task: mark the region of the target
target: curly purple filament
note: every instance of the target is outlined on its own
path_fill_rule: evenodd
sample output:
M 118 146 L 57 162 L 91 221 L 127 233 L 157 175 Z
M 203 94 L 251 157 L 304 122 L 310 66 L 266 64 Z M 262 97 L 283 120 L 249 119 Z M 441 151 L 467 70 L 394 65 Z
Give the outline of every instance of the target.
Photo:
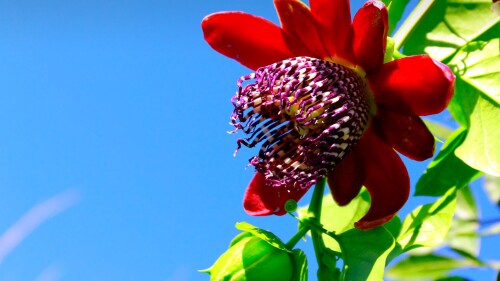
M 235 108 L 231 116 L 231 122 L 236 128 L 234 132 L 241 130 L 248 136 L 243 139 L 238 139 L 238 149 L 243 145 L 251 148 L 261 143 L 259 154 L 250 159 L 250 164 L 255 166 L 257 171 L 263 174 L 269 184 L 275 187 L 285 186 L 289 189 L 299 189 L 308 188 L 320 178 L 331 172 L 362 135 L 367 126 L 369 115 L 369 104 L 367 100 L 364 82 L 354 70 L 336 63 L 308 57 L 296 57 L 257 69 L 255 73 L 240 78 L 237 83 L 239 90 L 232 99 Z M 244 86 L 245 81 L 255 80 Z

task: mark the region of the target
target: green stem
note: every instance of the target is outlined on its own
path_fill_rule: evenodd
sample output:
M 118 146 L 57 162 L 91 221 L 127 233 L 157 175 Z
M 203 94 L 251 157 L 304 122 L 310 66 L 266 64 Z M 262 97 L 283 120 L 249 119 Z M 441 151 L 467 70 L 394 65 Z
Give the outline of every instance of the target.
M 317 227 L 311 227 L 311 235 L 316 257 L 317 262 L 319 267 L 317 276 L 319 281 L 326 281 L 328 276 L 327 271 L 328 273 L 328 267 L 325 263 L 323 256 L 324 257 L 326 251 L 324 242 L 322 236 L 322 231 L 318 231 Z M 320 225 L 321 210 L 324 192 L 326 180 L 323 178 L 318 181 L 315 187 L 308 210 L 310 223 Z
M 420 0 L 417 5 L 400 27 L 394 35 L 395 44 L 394 48 L 397 52 L 401 48 L 411 33 L 424 15 L 428 12 L 431 7 L 435 4 L 436 0 Z
M 295 247 L 295 246 L 306 234 L 310 229 L 310 225 L 306 223 L 301 223 L 301 225 L 298 232 L 286 243 L 286 247 L 291 250 Z
M 321 178 L 317 183 L 314 189 L 310 204 L 308 210 L 310 218 L 316 218 L 319 220 L 321 213 L 322 202 L 324 191 L 326 181 L 325 178 Z

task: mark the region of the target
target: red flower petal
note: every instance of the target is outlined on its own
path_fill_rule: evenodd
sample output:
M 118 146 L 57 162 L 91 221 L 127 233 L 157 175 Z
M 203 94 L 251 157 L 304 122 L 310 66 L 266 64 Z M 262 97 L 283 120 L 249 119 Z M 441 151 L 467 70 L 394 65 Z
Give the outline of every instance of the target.
M 359 9 L 354 18 L 353 23 L 353 30 L 354 34 L 353 43 L 353 49 L 356 61 L 365 71 L 369 71 L 383 64 L 385 50 L 386 48 L 386 41 L 388 30 L 388 14 L 385 5 L 379 1 L 367 1 L 361 9 Z
M 375 119 L 376 124 L 381 130 L 387 141 L 399 152 L 411 159 L 421 161 L 432 157 L 434 152 L 435 146 L 434 136 L 432 134 L 428 129 L 419 116 L 413 116 L 401 115 L 393 112 L 382 110 L 379 111 Z
M 378 71 L 370 73 L 367 76 L 371 88 L 374 93 L 375 99 L 378 106 L 399 113 L 409 115 L 427 115 L 437 113 L 445 109 L 453 94 L 454 90 L 454 74 L 446 65 L 432 59 L 426 55 L 419 55 L 400 59 L 384 64 Z
M 229 57 L 254 70 L 259 67 L 268 65 L 287 58 L 303 55 L 311 55 L 300 41 L 285 32 L 279 27 L 267 20 L 256 16 L 240 12 L 222 12 L 209 15 L 203 19 L 202 24 L 205 40 L 217 51 Z
M 358 145 L 358 149 L 363 153 L 366 176 L 364 184 L 371 196 L 371 205 L 369 210 L 365 216 L 359 221 L 354 224 L 358 229 L 367 229 L 375 227 L 387 222 L 394 217 L 394 216 L 406 202 L 409 195 L 410 185 L 408 173 L 402 161 L 395 151 L 369 129 L 365 134 Z
M 245 193 L 243 205 L 246 212 L 250 215 L 256 216 L 277 215 L 283 215 L 287 213 L 284 206 L 287 200 L 291 199 L 298 201 L 307 191 L 307 189 L 296 191 L 289 191 L 284 188 L 277 188 L 266 185 L 264 176 L 257 172 L 251 181 Z
M 332 58 L 337 56 L 351 62 L 353 57 L 351 48 L 352 36 L 351 18 L 350 9 L 350 0 L 309 0 L 312 13 L 322 29 L 322 36 L 323 42 L 329 53 Z
M 274 3 L 279 16 L 282 28 L 288 33 L 296 37 L 302 42 L 306 43 L 307 46 L 315 58 L 323 59 L 327 58 L 328 54 L 321 41 L 319 33 L 318 25 L 309 8 L 302 2 L 298 0 L 275 0 Z
M 357 196 L 362 186 L 365 179 L 365 173 L 364 169 L 363 158 L 358 156 L 356 148 L 353 149 L 334 169 L 333 171 L 328 174 L 327 178 L 329 187 L 335 201 L 341 206 L 347 205 L 349 202 Z

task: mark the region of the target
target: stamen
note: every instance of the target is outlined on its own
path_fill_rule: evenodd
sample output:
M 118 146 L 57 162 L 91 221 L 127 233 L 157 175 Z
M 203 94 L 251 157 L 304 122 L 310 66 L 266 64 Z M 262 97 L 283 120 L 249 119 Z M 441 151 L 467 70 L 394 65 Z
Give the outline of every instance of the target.
M 265 176 L 267 182 L 276 187 L 285 186 L 289 189 L 301 189 L 309 187 L 333 169 L 359 139 L 368 123 L 369 109 L 363 81 L 354 70 L 339 64 L 308 57 L 296 57 L 257 69 L 255 73 L 241 77 L 237 83 L 239 90 L 232 99 L 235 108 L 231 116 L 231 122 L 235 127 L 234 132 L 241 130 L 249 136 L 243 139 L 238 139 L 238 150 L 242 144 L 250 148 L 261 144 L 259 154 L 250 160 L 250 164 L 255 166 L 257 170 Z

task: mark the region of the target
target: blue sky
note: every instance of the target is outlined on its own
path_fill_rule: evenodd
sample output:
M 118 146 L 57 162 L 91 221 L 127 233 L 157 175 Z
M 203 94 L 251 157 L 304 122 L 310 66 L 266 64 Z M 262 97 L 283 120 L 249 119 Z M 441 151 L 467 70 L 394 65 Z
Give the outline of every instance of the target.
M 249 73 L 247 69 L 215 52 L 204 42 L 200 26 L 201 19 L 209 13 L 224 10 L 243 10 L 277 21 L 271 1 L 222 0 L 218 1 L 97 1 L 30 1 L 0 1 L 0 233 L 6 231 L 33 207 L 62 192 L 60 199 L 71 206 L 54 217 L 50 217 L 35 229 L 0 262 L 0 280 L 208 280 L 207 276 L 195 271 L 210 266 L 237 233 L 233 223 L 244 220 L 274 231 L 286 241 L 296 229 L 296 222 L 291 217 L 251 218 L 245 214 L 241 205 L 243 191 L 254 172 L 246 168 L 247 160 L 254 152 L 243 148 L 234 159 L 235 136 L 229 135 L 230 98 L 236 90 L 236 78 Z M 425 163 L 409 167 L 414 181 L 425 167 Z M 407 211 L 421 202 L 410 202 Z M 359 7 L 361 2 L 357 1 L 352 6 Z

